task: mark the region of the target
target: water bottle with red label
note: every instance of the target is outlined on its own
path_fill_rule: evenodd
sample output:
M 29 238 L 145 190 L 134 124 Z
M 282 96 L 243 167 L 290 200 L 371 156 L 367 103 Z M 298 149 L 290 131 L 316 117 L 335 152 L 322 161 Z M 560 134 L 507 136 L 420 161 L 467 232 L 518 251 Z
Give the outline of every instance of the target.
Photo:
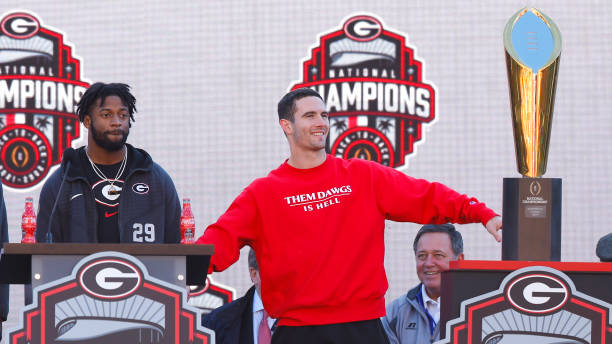
M 195 222 L 193 214 L 191 208 L 190 199 L 184 197 L 183 202 L 183 207 L 181 216 L 180 220 L 181 242 L 183 244 L 191 244 L 195 243 L 195 238 L 194 240 L 195 232 Z
M 25 202 L 25 207 L 24 211 L 22 215 L 22 238 L 21 243 L 36 243 L 34 234 L 36 230 L 36 215 L 34 211 L 33 202 L 33 197 L 26 197 Z

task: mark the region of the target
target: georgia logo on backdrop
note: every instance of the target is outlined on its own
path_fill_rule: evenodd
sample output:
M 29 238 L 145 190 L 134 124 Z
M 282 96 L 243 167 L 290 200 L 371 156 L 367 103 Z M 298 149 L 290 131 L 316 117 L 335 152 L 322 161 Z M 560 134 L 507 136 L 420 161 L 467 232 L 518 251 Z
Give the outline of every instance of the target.
M 39 18 L 34 14 L 23 11 L 6 13 L 0 20 L 0 175 L 4 185 L 18 189 L 32 188 L 43 181 L 52 167 L 60 163 L 64 149 L 71 146 L 72 141 L 80 137 L 80 125 L 75 113 L 76 105 L 89 85 L 80 78 L 80 60 L 73 55 L 71 47 L 64 40 L 64 34 L 60 31 L 43 26 Z
M 581 344 L 612 343 L 612 320 L 610 316 L 611 305 L 579 291 L 570 277 L 564 273 L 549 267 L 531 266 L 514 271 L 505 277 L 497 290 L 468 299 L 461 302 L 460 317 L 446 322 L 446 337 L 436 344 L 474 344 L 538 343 L 543 344 L 564 343 Z
M 117 252 L 100 252 L 81 259 L 75 266 L 71 275 L 39 286 L 34 291 L 34 303 L 22 308 L 19 326 L 9 332 L 9 343 L 14 344 L 45 343 L 76 343 L 89 344 L 112 343 L 182 343 L 205 344 L 213 343 L 213 331 L 201 326 L 201 311 L 185 303 L 187 290 L 178 286 L 149 275 L 147 267 L 135 257 Z
M 435 120 L 435 85 L 423 81 L 424 63 L 416 59 L 413 48 L 406 46 L 406 36 L 384 28 L 381 19 L 371 15 L 354 15 L 347 19 L 338 30 L 321 35 L 319 44 L 312 48 L 311 57 L 303 62 L 303 80 L 293 85 L 291 89 L 306 87 L 314 89 L 325 99 L 330 119 L 330 130 L 327 147 L 329 153 L 344 158 L 356 157 L 375 161 L 398 169 L 406 165 L 406 157 L 414 152 L 414 144 L 423 139 L 422 125 Z

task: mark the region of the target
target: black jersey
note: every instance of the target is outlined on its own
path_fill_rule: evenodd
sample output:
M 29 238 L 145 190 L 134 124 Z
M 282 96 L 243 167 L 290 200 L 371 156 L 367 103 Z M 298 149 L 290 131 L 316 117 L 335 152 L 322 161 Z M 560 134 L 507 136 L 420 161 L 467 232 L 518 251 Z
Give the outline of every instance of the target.
M 129 174 L 130 156 L 128 155 L 125 168 L 119 177 L 117 174 L 121 166 L 122 162 L 110 165 L 95 164 L 102 172 L 107 179 L 100 177 L 94 170 L 86 154 L 86 150 L 82 150 L 80 156 L 83 167 L 85 165 L 86 177 L 92 187 L 92 191 L 96 204 L 98 216 L 98 226 L 97 228 L 98 242 L 103 243 L 119 243 L 120 241 L 118 214 L 119 210 L 119 205 L 124 184 L 124 178 Z M 117 180 L 114 179 L 117 175 Z

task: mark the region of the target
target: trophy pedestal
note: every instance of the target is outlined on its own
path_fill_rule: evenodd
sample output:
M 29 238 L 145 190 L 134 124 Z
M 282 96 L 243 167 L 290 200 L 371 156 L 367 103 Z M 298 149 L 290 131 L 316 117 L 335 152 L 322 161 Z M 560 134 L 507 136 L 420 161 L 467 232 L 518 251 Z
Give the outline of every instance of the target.
M 561 255 L 561 207 L 562 183 L 560 178 L 504 178 L 503 189 L 503 227 L 502 260 L 560 261 Z

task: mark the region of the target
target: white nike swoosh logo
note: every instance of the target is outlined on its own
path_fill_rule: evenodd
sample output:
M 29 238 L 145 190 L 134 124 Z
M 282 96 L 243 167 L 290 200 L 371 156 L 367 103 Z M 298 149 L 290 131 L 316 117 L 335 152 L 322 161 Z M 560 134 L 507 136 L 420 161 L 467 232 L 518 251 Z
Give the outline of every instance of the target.
M 72 196 L 70 200 L 72 200 L 79 196 L 84 195 L 81 193 L 77 194 L 76 194 Z

